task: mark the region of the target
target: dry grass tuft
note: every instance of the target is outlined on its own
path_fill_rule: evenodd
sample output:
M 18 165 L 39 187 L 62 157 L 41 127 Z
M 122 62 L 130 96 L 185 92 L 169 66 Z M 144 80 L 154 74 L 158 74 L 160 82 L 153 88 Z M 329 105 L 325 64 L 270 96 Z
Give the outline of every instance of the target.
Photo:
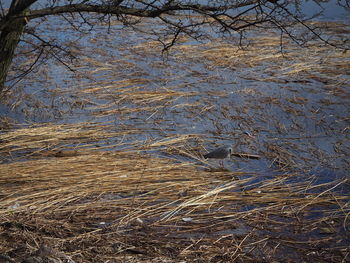
M 20 157 L 39 156 L 37 155 L 49 156 L 62 150 L 67 149 L 72 149 L 76 150 L 83 149 L 88 147 L 92 148 L 98 141 L 100 149 L 108 138 L 124 136 L 125 132 L 123 131 L 112 131 L 112 126 L 107 123 L 98 123 L 56 124 L 51 123 L 43 125 L 34 125 L 30 127 L 19 128 L 0 134 L 0 139 L 2 143 L 0 146 L 0 152 L 4 160 Z M 127 133 L 131 134 L 137 130 L 128 129 Z

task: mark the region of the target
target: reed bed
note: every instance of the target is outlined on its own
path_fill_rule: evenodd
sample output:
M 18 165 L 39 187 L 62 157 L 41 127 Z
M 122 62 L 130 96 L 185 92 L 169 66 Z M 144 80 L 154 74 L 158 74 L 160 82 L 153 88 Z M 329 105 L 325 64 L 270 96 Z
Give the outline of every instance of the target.
M 199 93 L 195 91 L 185 91 L 181 85 L 172 87 L 170 85 L 156 88 L 146 86 L 151 84 L 148 80 L 140 78 L 135 78 L 131 79 L 124 79 L 117 81 L 100 81 L 96 83 L 85 85 L 75 88 L 81 97 L 92 98 L 94 100 L 88 99 L 88 101 L 95 101 L 87 106 L 85 110 L 92 111 L 94 116 L 105 117 L 111 115 L 121 115 L 138 113 L 143 112 L 155 112 L 168 107 L 183 107 L 183 99 L 188 99 L 189 97 L 198 96 Z M 99 65 L 94 64 L 94 68 Z
M 337 233 L 348 230 L 350 209 L 348 196 L 342 190 L 350 185 L 347 179 L 320 184 L 313 183 L 314 177 L 302 181 L 295 180 L 300 174 L 290 174 L 258 181 L 255 173 L 205 169 L 205 162 L 183 161 L 160 158 L 136 150 L 96 151 L 91 145 L 78 155 L 48 156 L 16 162 L 0 164 L 0 183 L 1 187 L 0 206 L 1 229 L 7 235 L 0 235 L 2 256 L 19 260 L 53 260 L 65 262 L 80 262 L 109 260 L 131 262 L 166 262 L 170 260 L 207 260 L 216 261 L 218 257 L 224 260 L 255 261 L 260 252 L 270 259 L 278 258 L 292 247 L 301 252 L 307 248 L 309 253 L 321 248 L 328 250 L 324 253 L 337 261 L 345 260 L 349 252 L 345 240 L 339 239 Z M 100 131 L 96 139 L 108 137 L 108 131 L 102 132 L 100 127 L 83 126 L 79 129 L 68 126 L 51 127 L 49 132 L 41 127 L 19 129 L 5 135 L 13 141 L 1 150 L 12 149 L 15 144 L 37 149 L 56 138 L 55 142 L 91 137 L 91 131 Z M 185 143 L 196 136 L 187 136 L 155 142 L 148 147 L 175 147 L 186 149 Z M 38 140 L 29 142 L 24 138 L 37 132 Z M 315 238 L 305 240 L 300 237 L 314 232 Z M 65 129 L 64 135 L 60 131 Z M 336 246 L 330 244 L 337 242 Z
M 332 98 L 321 102 L 332 106 L 334 96 L 347 98 L 346 88 L 349 81 L 344 72 L 349 71 L 349 55 L 312 43 L 312 49 L 301 49 L 287 41 L 281 50 L 279 35 L 249 37 L 250 45 L 243 48 L 221 41 L 198 45 L 187 44 L 185 38 L 173 49 L 175 60 L 187 63 L 192 66 L 182 68 L 181 74 L 154 76 L 146 73 L 138 63 L 159 55 L 161 45 L 153 41 L 144 41 L 133 46 L 122 46 L 123 58 L 105 60 L 109 53 L 102 48 L 94 50 L 102 58 L 86 57 L 79 69 L 83 70 L 82 81 L 53 93 L 60 102 L 72 95 L 71 112 L 80 102 L 95 122 L 77 122 L 70 124 L 44 123 L 21 127 L 4 118 L 0 136 L 0 262 L 236 262 L 348 262 L 350 257 L 349 242 L 350 212 L 349 177 L 339 175 L 333 180 L 320 181 L 317 175 L 310 175 L 299 162 L 311 160 L 299 155 L 310 150 L 320 163 L 325 159 L 323 151 L 292 142 L 301 138 L 306 128 L 300 124 L 310 107 L 309 99 L 298 95 L 286 98 L 265 93 L 254 86 L 235 89 L 237 82 L 232 82 L 231 89 L 221 90 L 206 86 L 224 82 L 219 75 L 203 73 L 198 65 L 208 70 L 235 72 L 243 79 L 276 84 L 296 83 L 301 85 L 289 89 L 302 89 L 304 83 L 317 80 Z M 247 169 L 217 168 L 201 157 L 208 145 L 223 138 L 272 164 L 271 174 Z M 280 115 L 265 110 L 260 104 L 281 108 L 293 121 L 293 125 L 284 122 Z M 321 119 L 318 125 L 328 132 L 345 134 L 347 127 L 336 131 L 329 128 L 348 120 L 344 118 L 323 126 Z M 154 59 L 152 66 L 163 70 L 167 67 L 178 70 L 178 65 Z M 346 144 L 339 139 L 336 148 L 338 155 L 331 160 L 347 155 Z M 192 123 L 212 126 L 210 131 L 187 130 Z M 239 101 L 220 103 L 233 93 L 243 96 Z M 191 82 L 181 80 L 185 76 L 191 76 Z M 257 137 L 267 133 L 266 141 Z M 178 114 L 182 122 L 173 121 Z M 244 96 L 251 96 L 252 101 L 244 100 Z M 88 76 L 95 81 L 87 81 L 83 76 Z M 161 125 L 169 120 L 172 126 Z M 292 138 L 291 131 L 296 132 L 298 136 Z M 246 127 L 243 133 L 240 127 L 237 123 Z
M 178 59 L 182 58 L 184 53 L 191 53 L 191 60 L 202 60 L 204 57 L 208 62 L 208 68 L 224 67 L 223 68 L 242 71 L 244 68 L 245 79 L 268 82 L 286 83 L 296 81 L 301 81 L 308 82 L 313 79 L 329 85 L 334 84 L 343 86 L 348 85 L 348 79 L 344 73 L 350 70 L 349 65 L 350 56 L 349 52 L 335 51 L 326 46 L 320 46 L 318 42 L 309 45 L 308 49 L 304 49 L 293 44 L 290 40 L 286 40 L 281 47 L 280 36 L 260 36 L 248 38 L 249 45 L 241 47 L 234 46 L 230 43 L 214 41 L 207 44 L 198 46 L 192 45 L 183 45 L 177 48 L 178 53 L 177 55 Z M 340 78 L 335 81 L 334 77 Z
M 112 96 L 112 102 L 106 104 L 98 105 L 90 108 L 90 110 L 96 111 L 96 116 L 104 116 L 114 114 L 127 114 L 137 112 L 154 112 L 165 108 L 170 105 L 176 105 L 176 101 L 184 97 L 194 96 L 196 94 L 193 92 L 188 92 L 174 91 L 167 89 L 161 89 L 156 91 L 152 91 L 138 90 L 140 88 L 131 88 L 129 89 L 123 89 L 119 94 L 115 92 Z M 124 104 L 125 103 L 132 103 L 133 107 L 127 106 L 123 106 L 116 108 L 116 105 Z M 150 106 L 153 104 L 155 106 Z
M 121 137 L 125 136 L 125 133 L 130 134 L 137 132 L 138 129 L 118 130 L 116 129 L 108 123 L 89 123 L 67 124 L 59 124 L 50 123 L 46 124 L 34 124 L 30 126 L 11 130 L 0 134 L 1 145 L 0 146 L 0 151 L 2 162 L 14 161 L 15 159 L 43 156 L 64 155 L 65 151 L 69 155 L 76 155 L 85 154 L 84 149 L 89 148 L 90 150 L 97 147 L 100 149 L 106 148 L 105 146 L 107 140 L 114 137 Z

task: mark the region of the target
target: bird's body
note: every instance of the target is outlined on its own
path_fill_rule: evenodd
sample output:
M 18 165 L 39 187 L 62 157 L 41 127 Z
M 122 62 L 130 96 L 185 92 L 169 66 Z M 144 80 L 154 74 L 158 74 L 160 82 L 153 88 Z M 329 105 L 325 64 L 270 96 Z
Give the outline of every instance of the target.
M 232 153 L 232 148 L 229 146 L 225 146 L 216 149 L 204 155 L 204 158 L 223 159 L 230 157 Z

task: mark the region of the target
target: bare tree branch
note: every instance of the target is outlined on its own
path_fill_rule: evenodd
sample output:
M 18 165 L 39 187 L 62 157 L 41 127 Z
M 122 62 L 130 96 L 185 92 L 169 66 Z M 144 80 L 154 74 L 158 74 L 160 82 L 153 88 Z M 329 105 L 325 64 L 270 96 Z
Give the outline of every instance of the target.
M 202 5 L 198 4 L 194 5 L 184 5 L 180 4 L 170 5 L 164 5 L 158 8 L 153 8 L 152 10 L 148 10 L 144 8 L 136 8 L 123 6 L 95 5 L 76 4 L 65 6 L 59 6 L 52 8 L 46 8 L 38 10 L 34 10 L 30 12 L 26 17 L 30 19 L 51 15 L 55 15 L 63 13 L 71 12 L 83 12 L 100 13 L 120 15 L 121 14 L 142 17 L 149 17 L 153 18 L 173 11 L 190 11 L 213 12 L 222 11 L 230 9 L 235 9 L 253 4 L 257 2 L 256 0 L 248 0 L 250 1 L 238 2 L 237 4 L 220 7 Z

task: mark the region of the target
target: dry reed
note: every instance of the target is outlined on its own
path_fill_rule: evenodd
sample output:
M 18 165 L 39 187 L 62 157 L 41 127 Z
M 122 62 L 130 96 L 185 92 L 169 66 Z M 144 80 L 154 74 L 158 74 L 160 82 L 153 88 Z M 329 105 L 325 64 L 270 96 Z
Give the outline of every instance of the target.
M 346 179 L 317 185 L 312 183 L 313 178 L 299 182 L 293 182 L 293 174 L 257 182 L 254 174 L 225 171 L 206 171 L 194 163 L 174 161 L 128 150 L 120 151 L 91 151 L 91 146 L 84 149 L 84 154 L 71 156 L 44 156 L 31 160 L 0 164 L 1 201 L 0 206 L 1 229 L 12 229 L 10 236 L 22 235 L 19 239 L 27 242 L 27 246 L 22 247 L 22 252 L 29 257 L 29 252 L 38 257 L 79 262 L 92 259 L 90 250 L 97 245 L 98 249 L 109 248 L 100 252 L 99 261 L 112 258 L 121 260 L 126 254 L 147 255 L 153 258 L 155 246 L 162 251 L 162 260 L 167 260 L 167 242 L 173 239 L 176 258 L 198 257 L 203 259 L 226 255 L 227 260 L 254 261 L 255 252 L 262 250 L 273 258 L 291 245 L 287 236 L 297 238 L 292 232 L 296 229 L 304 234 L 316 231 L 327 232 L 328 239 L 304 240 L 300 245 L 293 243 L 297 249 L 311 248 L 317 241 L 322 247 L 337 239 L 336 232 L 349 230 L 349 197 L 336 190 L 349 184 Z M 99 129 L 99 135 L 92 138 L 90 132 L 96 130 L 88 125 L 79 129 L 67 125 L 45 129 L 37 127 L 16 130 L 3 136 L 13 141 L 1 149 L 12 149 L 16 143 L 33 149 L 42 147 L 54 137 L 55 141 L 88 138 L 93 139 L 110 137 Z M 186 144 L 186 137 L 163 140 L 148 145 L 152 147 L 169 147 Z M 14 246 L 4 241 L 3 237 L 1 251 L 12 251 Z M 39 139 L 30 142 L 24 138 L 35 132 Z M 345 241 L 338 240 L 340 248 L 346 253 Z M 204 245 L 211 251 L 198 256 Z M 280 245 L 275 251 L 263 249 L 275 246 L 277 241 Z M 282 229 L 289 235 L 277 237 Z M 227 246 L 229 242 L 238 242 L 236 246 Z M 112 247 L 115 243 L 119 243 L 117 251 Z M 188 243 L 188 237 L 197 241 Z M 141 261 L 144 256 L 134 256 Z M 243 221 L 246 228 L 240 230 Z M 226 237 L 219 234 L 226 231 Z M 317 214 L 324 210 L 322 217 Z M 267 237 L 262 233 L 269 233 Z M 226 248 L 217 250 L 221 246 Z M 43 228 L 46 234 L 42 235 Z
M 350 209 L 348 191 L 349 181 L 346 177 L 323 183 L 316 182 L 317 176 L 306 177 L 303 173 L 289 172 L 294 168 L 300 168 L 295 155 L 286 144 L 266 142 L 266 151 L 258 154 L 284 169 L 284 173 L 277 176 L 267 174 L 262 180 L 261 174 L 248 171 L 231 171 L 223 169 L 207 169 L 210 164 L 201 158 L 206 137 L 197 133 L 169 134 L 150 139 L 127 141 L 134 135 L 145 134 L 145 128 L 123 124 L 116 126 L 114 122 L 104 123 L 81 123 L 71 124 L 44 124 L 12 129 L 12 125 L 4 126 L 0 135 L 0 202 L 0 260 L 36 262 L 234 262 L 312 261 L 347 262 L 350 254 L 349 245 Z M 176 59 L 194 62 L 205 60 L 207 69 L 240 70 L 245 79 L 278 83 L 318 80 L 335 96 L 345 96 L 343 90 L 349 82 L 343 75 L 349 68 L 349 55 L 333 51 L 315 42 L 312 50 L 302 50 L 291 43 L 280 53 L 280 38 L 274 35 L 249 39 L 252 44 L 244 50 L 219 41 L 203 45 L 182 45 L 174 48 Z M 141 74 L 130 53 L 125 59 L 106 62 L 93 58 L 85 58 L 88 74 L 104 75 L 92 84 L 84 83 L 73 89 L 76 96 L 86 102 L 86 108 L 93 115 L 100 117 L 115 115 L 120 119 L 147 112 L 146 122 L 158 111 L 172 109 L 187 111 L 192 118 L 200 118 L 205 114 L 214 112 L 216 104 L 208 99 L 188 102 L 180 99 L 201 96 L 227 96 L 227 91 L 186 90 L 187 84 L 152 87 L 150 80 Z M 246 116 L 259 109 L 255 103 L 249 107 L 236 108 L 235 116 L 226 105 L 220 109 L 225 119 L 238 120 L 250 126 L 253 121 Z M 302 111 L 283 104 L 280 98 L 263 96 L 260 102 L 281 107 L 292 116 L 303 115 Z M 160 47 L 153 41 L 145 41 L 131 48 L 143 56 L 156 52 L 155 47 Z M 305 106 L 307 99 L 297 96 L 287 101 L 292 104 Z M 276 131 L 283 135 L 288 129 L 281 121 L 276 120 Z M 255 95 L 260 92 L 253 88 L 244 88 L 236 93 Z M 114 71 L 121 64 L 133 74 L 127 75 Z M 241 141 L 256 144 L 254 136 L 248 133 Z M 154 150 L 167 154 L 167 158 L 161 158 L 146 152 Z M 189 69 L 188 73 L 196 77 L 204 75 L 195 69 Z M 215 76 L 201 77 L 202 82 L 216 81 Z M 57 97 L 71 92 L 70 87 L 57 92 Z M 223 129 L 217 121 L 218 137 L 222 138 Z M 321 63 L 319 55 L 330 52 Z M 98 54 L 105 54 L 105 50 L 97 49 Z M 171 76 L 175 81 L 182 76 Z M 156 81 L 165 81 L 160 76 Z

